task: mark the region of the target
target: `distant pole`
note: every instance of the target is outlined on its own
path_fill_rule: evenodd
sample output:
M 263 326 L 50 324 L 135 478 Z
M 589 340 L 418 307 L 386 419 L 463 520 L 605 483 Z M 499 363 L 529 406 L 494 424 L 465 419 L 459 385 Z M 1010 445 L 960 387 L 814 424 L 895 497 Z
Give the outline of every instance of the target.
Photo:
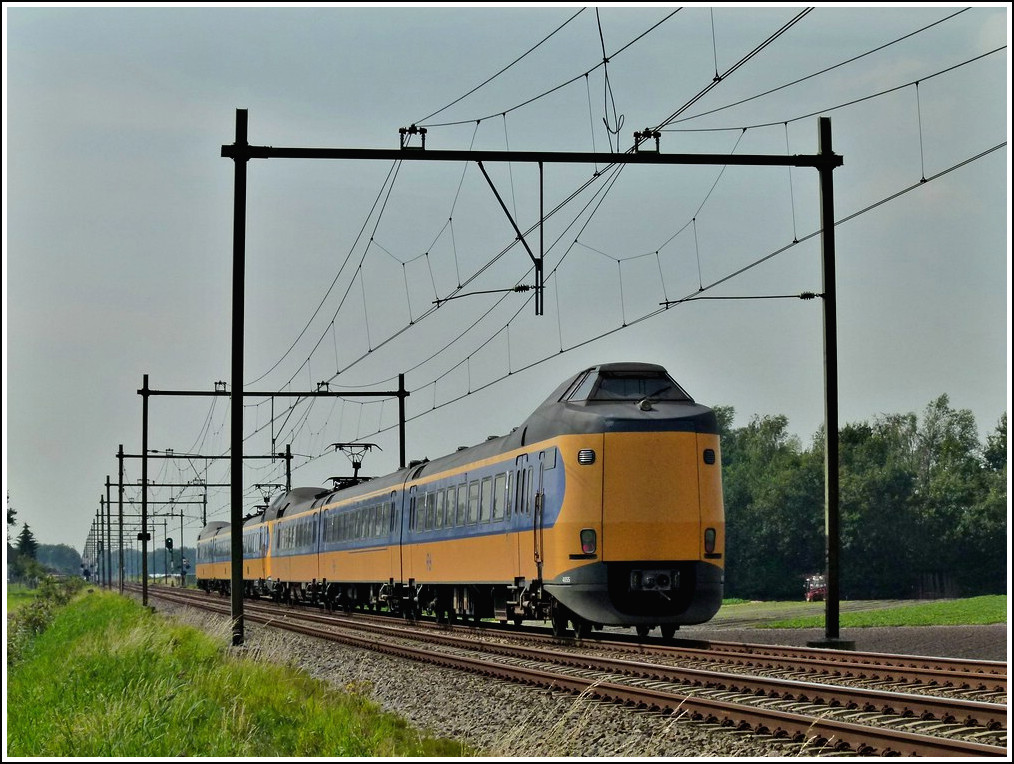
M 183 563 L 184 555 L 184 542 L 183 538 L 184 528 L 184 520 L 183 509 L 181 506 L 180 515 L 180 528 L 179 547 L 181 559 L 180 564 L 180 582 L 181 588 L 185 587 L 185 575 Z
M 107 474 L 106 485 L 106 500 L 105 504 L 106 510 L 106 521 L 105 525 L 106 531 L 105 545 L 106 551 L 106 565 L 107 587 L 111 590 L 113 577 L 112 578 L 111 533 L 111 497 L 110 499 L 111 483 L 110 476 Z
M 97 579 L 96 583 L 101 587 L 104 583 L 104 574 L 103 559 L 102 540 L 103 536 L 102 531 L 102 527 L 104 512 L 104 497 L 100 496 L 100 504 L 97 513 L 96 523 L 94 527 L 97 532 L 97 541 L 96 545 L 97 557 Z
M 123 526 L 123 470 L 124 466 L 123 461 L 124 456 L 123 445 L 120 444 L 117 456 L 119 469 L 118 478 L 118 510 L 119 532 L 119 591 L 122 595 L 124 588 L 124 549 Z
M 232 385 L 231 398 L 231 576 L 231 612 L 233 624 L 233 646 L 244 644 L 242 556 L 243 504 L 243 390 L 245 286 L 245 225 L 246 209 L 248 112 L 244 109 L 236 109 L 234 210 L 233 235 Z
M 142 432 L 142 452 L 141 456 L 142 476 L 142 496 L 141 517 L 142 523 L 139 538 L 141 545 L 142 606 L 148 606 L 148 579 L 147 542 L 149 538 L 147 518 L 148 448 L 148 401 L 149 395 L 148 374 L 143 374 L 142 399 L 142 417 L 143 421 Z

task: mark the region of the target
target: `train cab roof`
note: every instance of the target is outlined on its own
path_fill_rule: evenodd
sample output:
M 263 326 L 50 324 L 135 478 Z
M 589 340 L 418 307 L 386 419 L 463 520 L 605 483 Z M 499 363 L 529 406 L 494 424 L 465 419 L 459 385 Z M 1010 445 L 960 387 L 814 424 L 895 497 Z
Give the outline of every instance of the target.
M 224 529 L 228 529 L 229 523 L 225 521 L 209 521 L 201 530 L 198 534 L 197 538 L 198 542 L 206 540 L 219 534 Z
M 296 514 L 307 509 L 324 494 L 328 493 L 327 489 L 319 487 L 299 487 L 279 494 L 271 501 L 258 522 L 265 522 L 279 519 L 287 514 Z
M 717 432 L 717 421 L 711 408 L 699 404 L 671 377 L 663 366 L 649 363 L 622 362 L 603 364 L 587 368 L 571 377 L 554 391 L 523 425 L 525 441 L 530 442 L 561 433 L 603 432 L 638 430 L 681 430 L 712 433 Z

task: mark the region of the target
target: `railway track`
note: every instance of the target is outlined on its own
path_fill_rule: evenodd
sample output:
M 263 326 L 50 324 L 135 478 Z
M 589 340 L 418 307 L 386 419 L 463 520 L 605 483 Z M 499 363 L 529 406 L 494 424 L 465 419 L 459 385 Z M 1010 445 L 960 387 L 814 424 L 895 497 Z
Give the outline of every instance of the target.
M 593 640 L 564 641 L 544 635 L 507 633 L 472 627 L 451 627 L 364 615 L 325 614 L 320 611 L 249 602 L 244 616 L 253 622 L 413 660 L 553 690 L 561 690 L 629 707 L 694 720 L 781 741 L 807 754 L 963 756 L 1007 756 L 1007 703 L 962 697 L 962 693 L 1006 698 L 1006 665 L 979 661 L 946 661 L 947 665 L 928 667 L 910 655 L 846 654 L 836 651 L 722 643 L 715 647 L 651 646 Z M 148 594 L 230 616 L 228 602 L 193 591 L 150 590 Z

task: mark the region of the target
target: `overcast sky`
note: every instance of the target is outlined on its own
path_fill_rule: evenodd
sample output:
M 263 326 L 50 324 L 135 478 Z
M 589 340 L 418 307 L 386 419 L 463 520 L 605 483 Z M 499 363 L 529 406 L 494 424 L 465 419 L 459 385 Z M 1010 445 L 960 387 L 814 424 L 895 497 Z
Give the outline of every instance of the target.
M 235 138 L 236 109 L 248 109 L 250 144 L 280 147 L 398 148 L 401 127 L 426 126 L 426 149 L 628 152 L 635 131 L 659 128 L 662 153 L 815 155 L 819 116 L 831 118 L 833 149 L 844 161 L 834 174 L 840 424 L 923 410 L 940 395 L 973 414 L 984 439 L 1010 404 L 1010 82 L 1008 5 L 781 7 L 490 4 L 482 6 L 146 7 L 4 4 L 4 488 L 39 542 L 83 547 L 109 477 L 117 482 L 117 449 L 141 453 L 143 374 L 153 390 L 214 390 L 216 381 L 231 382 L 233 162 L 220 154 Z M 822 302 L 793 296 L 822 290 L 818 173 L 805 167 L 544 165 L 542 231 L 538 168 L 528 163 L 485 163 L 496 194 L 475 163 L 271 159 L 250 161 L 247 235 L 245 377 L 248 391 L 389 390 L 406 374 L 409 459 L 438 456 L 516 427 L 565 377 L 596 363 L 626 360 L 660 363 L 702 404 L 734 407 L 737 427 L 757 416 L 783 415 L 805 446 L 824 421 Z M 396 401 L 250 399 L 244 409 L 247 455 L 266 455 L 292 444 L 294 485 L 323 485 L 352 466 L 334 442 L 372 443 L 361 473 L 379 475 L 398 467 Z M 227 397 L 151 397 L 148 447 L 205 457 L 228 454 L 230 409 Z M 193 457 L 151 462 L 149 479 L 164 483 L 229 483 L 228 461 Z M 533 282 L 530 255 L 516 239 L 512 219 L 546 263 L 545 314 L 537 316 L 531 293 L 506 291 Z M 253 459 L 243 471 L 248 510 L 261 501 L 256 485 L 283 482 L 283 462 Z M 208 518 L 228 519 L 229 490 L 209 487 Z M 201 489 L 159 488 L 150 501 L 200 501 Z M 126 500 L 139 499 L 140 459 L 125 459 Z M 182 504 L 187 545 L 200 527 L 200 504 Z

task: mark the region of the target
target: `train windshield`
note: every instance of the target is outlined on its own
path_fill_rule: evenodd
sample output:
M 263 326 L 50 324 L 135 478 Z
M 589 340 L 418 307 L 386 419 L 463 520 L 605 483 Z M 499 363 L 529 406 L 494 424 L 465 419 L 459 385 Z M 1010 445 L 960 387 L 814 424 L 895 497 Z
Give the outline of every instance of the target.
M 675 401 L 692 402 L 690 396 L 676 383 L 665 374 L 640 371 L 600 371 L 596 373 L 589 373 L 573 387 L 567 400 L 620 401 L 640 401 L 647 398 L 653 401 Z

